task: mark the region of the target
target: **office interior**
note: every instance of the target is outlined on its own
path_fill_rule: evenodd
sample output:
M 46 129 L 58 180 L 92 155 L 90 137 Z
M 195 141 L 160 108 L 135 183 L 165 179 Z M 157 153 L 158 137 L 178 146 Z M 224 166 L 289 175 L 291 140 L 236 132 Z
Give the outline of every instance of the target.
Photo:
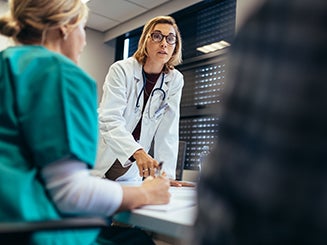
M 153 1 L 137 0 L 110 0 L 104 1 L 98 0 L 90 0 L 88 4 L 91 10 L 90 19 L 86 26 L 87 45 L 80 58 L 79 65 L 97 81 L 98 89 L 98 102 L 102 95 L 102 88 L 109 66 L 118 59 L 122 59 L 132 55 L 136 48 L 138 39 L 143 26 L 147 20 L 158 15 L 172 15 L 176 20 L 181 32 L 183 43 L 183 63 L 177 67 L 183 74 L 185 84 L 183 90 L 181 105 L 180 132 L 180 141 L 186 143 L 184 162 L 183 161 L 181 179 L 187 181 L 197 181 L 199 172 L 198 161 L 204 147 L 212 147 L 216 139 L 219 122 L 217 109 L 213 105 L 219 104 L 225 82 L 226 62 L 229 46 L 234 36 L 249 15 L 265 1 L 263 0 L 158 0 Z M 132 16 L 125 19 L 116 16 L 112 17 L 104 17 L 101 11 L 107 12 L 103 5 L 105 1 L 106 7 L 110 6 L 106 15 L 116 12 L 123 16 Z M 0 50 L 12 45 L 11 41 L 0 35 Z M 8 10 L 7 0 L 0 0 L 0 14 Z M 168 244 L 173 243 L 167 238 L 161 236 L 156 243 L 161 244 L 168 240 Z M 207 46 L 213 43 L 220 48 L 213 50 Z M 142 14 L 134 13 L 139 10 Z M 207 53 L 202 52 L 207 48 Z M 130 7 L 124 9 L 125 5 Z
M 80 58 L 79 65 L 97 81 L 98 89 L 98 102 L 101 98 L 103 82 L 110 65 L 117 60 L 131 56 L 137 47 L 138 38 L 146 21 L 157 15 L 170 15 L 175 18 L 182 34 L 183 46 L 183 63 L 177 68 L 183 73 L 185 82 L 183 90 L 181 105 L 180 132 L 180 141 L 186 143 L 181 178 L 187 181 L 194 181 L 198 178 L 199 158 L 204 148 L 211 148 L 214 143 L 219 123 L 217 112 L 213 105 L 221 102 L 221 93 L 224 89 L 226 66 L 226 58 L 228 54 L 228 48 L 235 34 L 242 24 L 253 10 L 261 5 L 264 0 L 165 0 L 148 1 L 136 0 L 132 1 L 122 0 L 111 1 L 91 0 L 87 3 L 90 9 L 90 16 L 86 25 L 87 45 Z M 0 36 L 0 50 L 13 44 L 7 39 Z M 8 8 L 6 0 L 0 0 L 0 13 L 6 12 Z M 212 49 L 210 45 L 214 44 L 218 49 Z M 204 52 L 201 48 L 208 49 Z

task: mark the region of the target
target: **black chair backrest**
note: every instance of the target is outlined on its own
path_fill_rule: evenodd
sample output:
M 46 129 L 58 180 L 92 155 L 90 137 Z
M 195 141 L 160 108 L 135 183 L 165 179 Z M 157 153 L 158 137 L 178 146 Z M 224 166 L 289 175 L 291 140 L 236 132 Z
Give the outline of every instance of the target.
M 179 141 L 179 145 L 178 154 L 176 170 L 176 180 L 182 180 L 183 176 L 183 173 L 185 161 L 186 151 L 187 143 L 184 141 Z
M 186 141 L 179 141 L 178 155 L 177 159 L 176 170 L 176 180 L 182 180 L 183 175 L 184 163 L 185 165 L 186 148 L 187 144 Z M 151 147 L 149 151 L 149 153 L 152 157 L 154 155 L 153 150 L 153 143 L 152 141 Z

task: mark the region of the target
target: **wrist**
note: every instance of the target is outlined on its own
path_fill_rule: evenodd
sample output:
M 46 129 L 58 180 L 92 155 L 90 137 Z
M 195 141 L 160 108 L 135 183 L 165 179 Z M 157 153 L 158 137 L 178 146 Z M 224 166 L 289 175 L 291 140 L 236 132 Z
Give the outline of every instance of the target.
M 142 148 L 137 150 L 136 150 L 132 156 L 130 157 L 134 159 L 134 162 L 141 153 L 142 155 L 143 149 Z
M 142 200 L 141 203 L 142 201 L 141 205 L 146 205 L 150 204 L 150 199 L 149 194 L 145 189 L 145 188 L 141 186 L 139 187 L 140 193 L 140 195 L 143 197 L 139 199 Z

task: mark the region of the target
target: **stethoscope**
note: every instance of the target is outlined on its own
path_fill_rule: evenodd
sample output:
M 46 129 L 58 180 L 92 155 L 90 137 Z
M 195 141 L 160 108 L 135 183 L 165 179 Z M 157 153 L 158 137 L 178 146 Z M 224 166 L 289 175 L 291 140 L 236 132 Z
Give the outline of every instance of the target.
M 145 89 L 146 85 L 146 77 L 143 69 L 142 68 L 143 84 L 142 88 L 137 97 L 136 104 L 136 106 L 137 110 L 140 106 L 140 104 L 139 104 L 142 93 Z M 162 93 L 163 97 L 162 100 L 163 102 L 166 96 L 166 93 L 162 88 L 164 81 L 164 73 L 162 73 L 162 77 L 160 87 L 153 89 L 150 95 L 150 97 L 153 97 L 153 95 L 155 92 L 159 92 Z

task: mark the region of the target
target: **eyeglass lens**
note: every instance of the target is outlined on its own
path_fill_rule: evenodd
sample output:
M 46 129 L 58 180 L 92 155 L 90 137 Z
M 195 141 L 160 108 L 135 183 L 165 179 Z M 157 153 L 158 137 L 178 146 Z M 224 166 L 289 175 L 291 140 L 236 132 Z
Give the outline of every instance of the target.
M 176 42 L 176 37 L 175 35 L 171 33 L 167 35 L 163 35 L 162 33 L 158 32 L 153 32 L 151 35 L 152 40 L 155 42 L 161 42 L 165 36 L 165 38 L 167 43 L 171 45 L 175 44 Z

